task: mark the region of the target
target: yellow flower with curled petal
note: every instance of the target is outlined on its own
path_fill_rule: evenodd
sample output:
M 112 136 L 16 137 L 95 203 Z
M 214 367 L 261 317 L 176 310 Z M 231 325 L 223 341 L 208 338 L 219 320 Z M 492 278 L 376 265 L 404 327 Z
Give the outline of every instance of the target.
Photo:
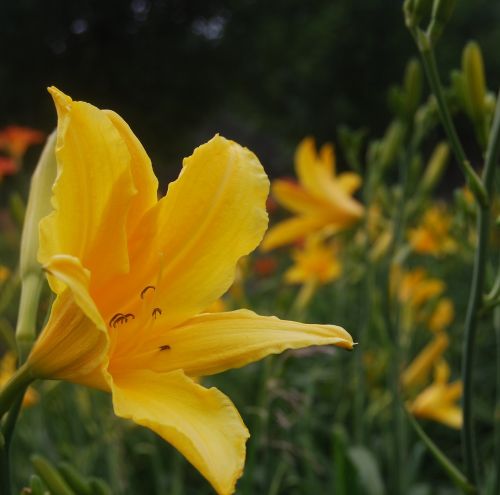
M 463 420 L 461 407 L 457 403 L 461 397 L 462 393 L 462 382 L 458 380 L 452 383 L 449 383 L 450 370 L 448 364 L 444 361 L 440 361 L 435 368 L 434 382 L 422 391 L 409 405 L 410 412 L 417 417 L 437 421 L 455 429 L 461 429 Z
M 249 150 L 218 136 L 198 148 L 184 162 L 180 177 L 169 185 L 167 194 L 158 201 L 156 180 L 148 156 L 126 123 L 116 114 L 70 98 L 54 88 L 50 88 L 58 113 L 56 156 L 59 170 L 53 188 L 53 212 L 40 222 L 40 258 L 56 296 L 48 321 L 26 362 L 35 377 L 61 379 L 111 392 L 115 414 L 150 428 L 176 447 L 205 477 L 219 494 L 232 494 L 243 468 L 248 432 L 232 402 L 218 390 L 199 385 L 192 379 L 239 367 L 285 349 L 331 343 L 351 350 L 352 338 L 343 328 L 332 325 L 308 325 L 259 315 L 247 310 L 216 313 L 201 313 L 226 291 L 233 280 L 237 261 L 256 247 L 268 226 L 265 205 L 269 183 L 260 162 Z
M 449 344 L 449 339 L 445 333 L 440 333 L 423 349 L 406 369 L 401 376 L 401 382 L 405 389 L 410 389 L 416 387 L 425 383 L 430 372 L 445 351 Z
M 362 217 L 364 212 L 363 206 L 353 198 L 353 194 L 361 184 L 361 177 L 357 174 L 350 172 L 335 175 L 335 156 L 332 144 L 324 144 L 318 154 L 313 138 L 306 138 L 299 144 L 295 156 L 295 169 L 299 183 L 288 180 L 274 180 L 273 185 L 273 196 L 284 207 L 297 215 L 292 218 L 279 223 L 269 230 L 261 245 L 262 250 L 270 250 L 280 246 L 292 243 L 314 232 L 327 231 L 330 235 L 350 227 Z
M 422 254 L 428 254 L 438 256 L 454 252 L 457 248 L 457 244 L 450 234 L 451 223 L 452 221 L 451 217 L 444 207 L 440 205 L 429 208 L 424 214 L 420 224 L 415 228 L 409 230 L 408 235 L 409 242 L 415 252 Z

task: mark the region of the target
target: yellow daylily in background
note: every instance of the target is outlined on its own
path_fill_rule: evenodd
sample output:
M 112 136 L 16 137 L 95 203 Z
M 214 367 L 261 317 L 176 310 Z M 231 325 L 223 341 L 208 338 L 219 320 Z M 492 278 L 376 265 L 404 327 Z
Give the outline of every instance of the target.
M 450 231 L 452 219 L 450 215 L 442 205 L 436 205 L 429 208 L 424 214 L 419 226 L 409 230 L 408 235 L 409 242 L 415 252 L 422 254 L 428 254 L 438 256 L 454 252 L 457 248 L 457 243 L 450 235 Z
M 318 154 L 313 138 L 306 138 L 299 144 L 295 156 L 295 169 L 299 183 L 288 180 L 274 180 L 273 185 L 273 196 L 282 206 L 296 215 L 292 218 L 279 223 L 269 230 L 261 245 L 262 249 L 267 251 L 299 240 L 314 232 L 325 231 L 332 234 L 350 227 L 360 219 L 364 212 L 363 206 L 351 196 L 361 186 L 361 177 L 357 174 L 350 172 L 335 175 L 335 158 L 333 146 L 329 144 L 323 145 Z
M 436 306 L 430 316 L 427 322 L 427 325 L 430 330 L 436 333 L 440 332 L 444 330 L 453 322 L 455 315 L 454 306 L 452 300 L 448 298 L 443 298 L 438 301 Z
M 0 358 L 0 390 L 8 382 L 16 370 L 16 356 L 11 352 L 7 352 Z M 22 403 L 23 407 L 30 407 L 36 404 L 39 400 L 39 396 L 36 390 L 32 387 L 28 387 L 24 395 Z
M 446 334 L 440 333 L 423 349 L 406 369 L 401 376 L 401 383 L 405 389 L 410 389 L 422 385 L 426 381 L 431 370 L 439 360 L 449 344 L 449 340 Z
M 312 282 L 316 284 L 325 284 L 339 278 L 342 272 L 342 266 L 338 257 L 339 251 L 339 245 L 335 243 L 322 242 L 322 240 L 316 236 L 311 236 L 306 239 L 303 247 L 293 250 L 292 254 L 292 258 L 294 262 L 293 266 L 286 271 L 284 275 L 286 282 L 293 284 L 303 284 Z
M 409 406 L 410 412 L 417 417 L 437 421 L 455 429 L 461 429 L 463 420 L 461 407 L 457 403 L 461 397 L 462 393 L 462 382 L 459 380 L 449 384 L 450 370 L 448 364 L 444 361 L 440 361 L 436 366 L 435 371 L 434 382 L 422 391 Z
M 285 349 L 326 344 L 352 349 L 352 338 L 343 328 L 332 325 L 309 325 L 258 315 L 248 310 L 201 314 L 231 286 L 238 260 L 258 246 L 268 224 L 265 206 L 269 183 L 260 162 L 249 150 L 218 136 L 199 147 L 184 162 L 180 177 L 169 185 L 167 194 L 157 201 L 157 183 L 148 156 L 128 125 L 116 114 L 70 98 L 51 87 L 59 118 L 56 150 L 58 173 L 53 189 L 53 212 L 41 221 L 39 258 L 47 271 L 51 288 L 57 295 L 48 321 L 26 363 L 36 377 L 62 379 L 111 392 L 115 413 L 153 430 L 174 446 L 205 476 L 219 494 L 232 494 L 243 469 L 248 432 L 232 402 L 218 390 L 199 385 L 192 379 L 239 367 Z

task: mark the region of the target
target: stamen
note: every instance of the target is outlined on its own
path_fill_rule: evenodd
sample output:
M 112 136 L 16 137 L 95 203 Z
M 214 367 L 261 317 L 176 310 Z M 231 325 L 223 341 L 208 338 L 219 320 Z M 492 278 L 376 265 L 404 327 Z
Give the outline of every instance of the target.
M 109 325 L 115 328 L 118 323 L 120 324 L 127 323 L 129 319 L 135 319 L 135 315 L 131 313 L 126 314 L 118 313 L 111 318 Z
M 109 322 L 109 326 L 114 326 L 115 320 L 124 316 L 122 313 L 118 313 L 114 315 Z
M 159 308 L 154 308 L 152 312 L 152 315 L 154 319 L 158 318 L 156 317 L 162 314 L 162 310 Z
M 148 290 L 152 290 L 155 291 L 155 287 L 151 285 L 148 285 L 141 291 L 140 296 L 142 300 L 144 297 L 144 296 Z
M 169 350 L 171 349 L 170 345 L 161 345 L 159 348 L 160 351 Z

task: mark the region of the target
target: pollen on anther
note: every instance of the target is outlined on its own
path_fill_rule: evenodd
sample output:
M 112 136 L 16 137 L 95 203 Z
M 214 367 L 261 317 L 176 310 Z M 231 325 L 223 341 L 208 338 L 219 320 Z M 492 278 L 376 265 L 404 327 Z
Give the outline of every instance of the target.
M 169 350 L 171 349 L 170 345 L 161 345 L 159 348 L 160 351 Z
M 152 312 L 152 315 L 155 320 L 158 316 L 162 314 L 162 310 L 159 308 L 154 308 Z

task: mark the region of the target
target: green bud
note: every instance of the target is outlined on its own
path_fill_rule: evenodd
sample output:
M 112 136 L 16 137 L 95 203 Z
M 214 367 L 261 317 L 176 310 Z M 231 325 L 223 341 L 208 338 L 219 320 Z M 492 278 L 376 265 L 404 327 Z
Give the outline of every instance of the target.
M 483 61 L 479 45 L 474 41 L 470 41 L 466 46 L 462 55 L 462 68 L 464 76 L 466 97 L 468 101 L 471 118 L 476 122 L 481 122 L 485 117 L 486 91 L 485 78 Z
M 384 169 L 390 166 L 394 162 L 401 147 L 404 136 L 404 127 L 402 123 L 398 121 L 393 121 L 387 129 L 380 147 L 380 159 L 381 167 Z
M 55 143 L 56 137 L 55 132 L 49 136 L 31 180 L 31 184 L 21 242 L 20 267 L 20 274 L 22 278 L 31 272 L 41 272 L 41 267 L 37 260 L 38 248 L 38 225 L 41 219 L 50 213 L 52 209 L 51 202 L 52 188 L 56 175 Z
M 423 79 L 421 66 L 417 59 L 411 59 L 406 66 L 404 80 L 403 84 L 405 96 L 405 110 L 408 116 L 413 116 L 413 115 L 417 109 L 421 99 L 422 93 Z
M 72 489 L 79 495 L 93 495 L 93 491 L 89 482 L 70 464 L 66 462 L 59 463 L 59 471 L 65 480 Z
M 433 43 L 438 40 L 442 33 L 452 14 L 456 4 L 456 0 L 434 0 L 433 8 L 430 23 L 427 30 L 428 35 L 432 42 Z
M 33 495 L 45 495 L 47 492 L 45 487 L 39 476 L 36 475 L 32 475 L 30 479 L 30 492 L 27 492 Z
M 26 213 L 21 240 L 20 259 L 20 272 L 22 287 L 16 332 L 21 360 L 25 358 L 36 335 L 36 320 L 40 293 L 44 279 L 42 268 L 37 259 L 39 242 L 39 223 L 42 218 L 49 214 L 52 208 L 51 203 L 52 188 L 56 175 L 56 166 L 55 149 L 56 133 L 54 132 L 48 138 L 32 178 Z
M 45 482 L 52 495 L 76 495 L 74 491 L 69 486 L 60 474 L 47 459 L 37 454 L 31 456 L 31 461 L 41 479 Z
M 450 151 L 448 144 L 445 142 L 440 142 L 435 148 L 428 163 L 421 183 L 420 188 L 423 193 L 428 193 L 432 191 L 441 178 L 447 165 Z
M 92 492 L 93 495 L 112 495 L 112 492 L 108 484 L 106 483 L 102 480 L 98 478 L 92 478 L 90 481 Z
M 451 73 L 451 83 L 452 95 L 461 109 L 468 115 L 471 116 L 472 112 L 470 102 L 467 94 L 465 78 L 463 72 L 454 69 Z

